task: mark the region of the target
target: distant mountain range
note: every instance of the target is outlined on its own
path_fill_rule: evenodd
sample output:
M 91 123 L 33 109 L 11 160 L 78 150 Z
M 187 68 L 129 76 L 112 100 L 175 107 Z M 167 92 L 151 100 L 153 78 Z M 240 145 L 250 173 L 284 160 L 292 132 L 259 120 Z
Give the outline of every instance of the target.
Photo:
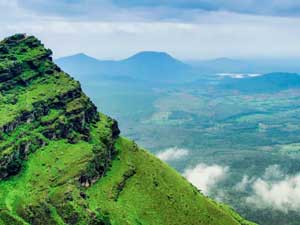
M 157 52 L 147 51 L 138 53 L 124 60 L 99 60 L 84 54 L 78 54 L 58 59 L 55 61 L 59 66 L 68 73 L 73 75 L 78 80 L 84 84 L 92 84 L 97 81 L 104 82 L 102 80 L 122 82 L 122 84 L 136 85 L 148 87 L 157 87 L 162 85 L 177 84 L 182 84 L 189 83 L 189 85 L 200 87 L 205 84 L 210 75 L 221 73 L 232 73 L 237 76 L 222 78 L 217 88 L 247 92 L 271 92 L 300 87 L 300 76 L 294 72 L 300 71 L 297 61 L 275 61 L 269 60 L 261 61 L 252 61 L 236 60 L 228 58 L 220 58 L 212 60 L 184 63 L 168 54 L 163 52 Z M 243 73 L 253 73 L 266 74 L 256 77 L 251 77 L 243 76 Z M 245 77 L 242 79 L 235 79 L 234 77 L 238 78 Z
M 140 80 L 172 81 L 185 78 L 185 75 L 192 73 L 192 70 L 190 66 L 174 58 L 169 54 L 162 52 L 152 52 L 140 52 L 126 59 L 117 61 L 109 60 L 99 60 L 83 54 L 77 54 L 72 56 L 61 58 L 56 60 L 56 63 L 69 73 L 74 74 L 76 79 L 83 75 L 86 78 L 99 78 L 122 79 L 119 77 L 126 77 L 132 79 L 132 78 Z
M 238 60 L 229 58 L 220 58 L 209 60 L 183 62 L 164 52 L 145 51 L 136 54 L 124 60 L 101 60 L 94 58 L 82 53 L 57 59 L 56 63 L 69 73 L 74 75 L 78 79 L 83 77 L 86 79 L 110 79 L 128 81 L 133 79 L 138 80 L 170 82 L 187 80 L 204 75 L 220 73 L 258 73 L 263 74 L 277 72 L 300 73 L 300 67 L 299 60 L 295 59 Z

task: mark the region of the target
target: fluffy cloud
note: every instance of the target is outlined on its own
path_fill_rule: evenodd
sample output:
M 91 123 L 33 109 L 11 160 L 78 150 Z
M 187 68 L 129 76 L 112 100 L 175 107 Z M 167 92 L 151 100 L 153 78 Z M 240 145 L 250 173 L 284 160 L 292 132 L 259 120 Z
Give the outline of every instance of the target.
M 300 209 L 300 174 L 290 175 L 285 174 L 282 170 L 279 165 L 271 165 L 265 169 L 264 174 L 260 177 L 252 177 L 245 175 L 240 182 L 239 182 L 234 186 L 234 190 L 239 192 L 248 193 L 248 196 L 245 197 L 245 202 L 250 205 L 259 209 L 271 208 L 285 212 L 290 210 L 299 211 Z M 198 164 L 197 166 L 185 170 L 183 174 L 187 179 L 206 195 L 209 195 L 212 190 L 214 194 L 216 194 L 215 198 L 221 201 L 227 194 L 216 188 L 218 183 L 227 178 L 229 174 L 229 170 L 228 167 L 223 167 L 219 165 L 214 165 Z
M 221 181 L 225 179 L 228 174 L 229 168 L 227 167 L 223 167 L 219 165 L 214 165 L 198 164 L 198 165 L 192 168 L 186 169 L 183 174 L 190 182 L 205 194 L 208 195 L 212 189 L 213 188 Z
M 189 154 L 189 151 L 186 149 L 179 148 L 175 147 L 176 148 L 169 148 L 163 151 L 157 153 L 157 157 L 161 159 L 161 160 L 168 161 L 177 160 L 181 159 Z
M 284 178 L 285 176 L 285 175 L 281 169 L 280 166 L 275 164 L 276 165 L 272 165 L 266 168 L 264 173 L 263 178 L 265 180 L 279 180 Z
M 292 175 L 292 176 L 284 174 L 278 165 L 272 165 L 265 169 L 264 174 L 259 178 L 244 176 L 243 178 L 235 187 L 236 191 L 245 192 L 249 191 L 251 193 L 246 199 L 247 203 L 261 209 L 266 208 L 271 208 L 279 210 L 286 212 L 289 210 L 300 210 L 300 174 Z
M 249 177 L 250 176 L 245 175 L 240 182 L 235 185 L 235 190 L 239 191 L 240 192 L 244 192 L 253 181 L 253 177 L 251 180 Z
M 151 50 L 168 52 L 180 59 L 202 59 L 222 57 L 238 58 L 243 57 L 251 58 L 260 57 L 299 57 L 300 47 L 297 39 L 300 35 L 300 17 L 275 17 L 263 15 L 237 13 L 236 10 L 203 10 L 197 5 L 199 1 L 179 1 L 170 5 L 163 1 L 164 7 L 157 7 L 153 10 L 146 9 L 154 5 L 143 7 L 138 5 L 140 1 L 131 2 L 131 6 L 126 6 L 125 1 L 117 2 L 105 0 L 98 1 L 94 0 L 51 1 L 35 0 L 0 0 L 0 39 L 18 32 L 23 32 L 35 35 L 54 51 L 54 58 L 82 52 L 100 59 L 116 59 L 125 58 L 139 51 Z M 285 7 L 296 6 L 285 0 Z M 218 1 L 217 6 L 224 9 L 222 1 Z M 206 1 L 208 5 L 215 1 Z M 187 7 L 188 2 L 193 7 Z
M 226 56 L 234 58 L 245 57 L 272 57 L 276 56 L 287 57 L 294 57 L 299 55 L 300 47 L 298 43 L 300 18 L 287 18 L 239 14 L 229 11 L 199 11 L 195 10 L 185 11 L 188 7 L 166 10 L 158 7 L 154 17 L 148 13 L 153 11 L 138 7 L 124 7 L 120 9 L 110 1 L 92 1 L 83 3 L 79 0 L 73 1 L 60 1 L 56 0 L 52 5 L 46 1 L 34 0 L 21 1 L 13 0 L 0 0 L 0 39 L 18 32 L 24 32 L 35 35 L 41 39 L 49 48 L 53 49 L 55 58 L 80 52 L 102 59 L 116 59 L 125 58 L 139 51 L 150 50 L 168 52 L 178 58 L 183 59 L 196 59 L 213 58 Z M 164 19 L 168 15 L 181 15 L 174 19 Z M 66 13 L 60 13 L 57 8 Z
M 263 176 L 259 179 L 258 179 L 255 177 L 249 177 L 248 175 L 244 175 L 241 181 L 235 185 L 235 190 L 238 191 L 242 192 L 249 191 L 249 187 L 250 189 L 256 185 L 253 184 L 259 180 L 264 180 L 271 181 L 269 180 L 278 181 L 283 180 L 285 176 L 284 174 L 281 170 L 279 165 L 271 165 L 265 169 Z
M 255 181 L 252 186 L 254 194 L 246 199 L 248 203 L 253 204 L 259 208 L 269 207 L 284 211 L 293 210 L 300 210 L 300 175 L 295 176 L 286 176 L 283 180 L 279 181 L 275 181 L 264 180 L 260 178 Z

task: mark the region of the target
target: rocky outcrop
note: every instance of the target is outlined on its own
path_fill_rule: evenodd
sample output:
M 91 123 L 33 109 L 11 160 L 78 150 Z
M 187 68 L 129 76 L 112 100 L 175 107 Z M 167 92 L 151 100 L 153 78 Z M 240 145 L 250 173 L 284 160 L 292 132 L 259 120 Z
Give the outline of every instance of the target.
M 23 34 L 18 34 L 0 41 L 0 155 L 0 179 L 5 178 L 18 173 L 22 167 L 22 163 L 27 157 L 31 153 L 46 145 L 51 140 L 65 139 L 71 143 L 75 143 L 81 140 L 86 141 L 90 141 L 91 129 L 99 120 L 99 116 L 96 107 L 82 91 L 79 83 L 65 73 L 57 66 L 52 61 L 52 51 L 44 48 L 40 41 L 34 37 Z M 105 168 L 102 168 L 96 160 L 105 161 L 104 166 L 108 166 L 113 150 L 113 146 L 111 143 L 106 146 L 105 153 L 102 157 L 107 157 L 103 160 L 96 154 L 94 162 L 95 165 L 93 175 L 83 175 L 89 183 L 101 176 Z M 111 139 L 113 140 L 117 138 L 120 132 L 116 121 L 112 120 L 111 127 Z

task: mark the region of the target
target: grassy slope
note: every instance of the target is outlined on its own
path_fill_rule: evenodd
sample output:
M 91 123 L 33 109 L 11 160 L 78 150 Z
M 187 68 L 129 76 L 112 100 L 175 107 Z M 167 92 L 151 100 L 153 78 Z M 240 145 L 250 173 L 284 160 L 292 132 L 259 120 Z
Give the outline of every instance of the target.
M 21 216 L 26 208 L 32 205 L 37 205 L 44 201 L 53 200 L 51 195 L 53 195 L 60 189 L 64 189 L 77 190 L 72 182 L 68 185 L 68 180 L 75 175 L 78 175 L 81 169 L 84 168 L 92 156 L 90 147 L 85 143 L 80 143 L 75 146 L 68 144 L 62 141 L 52 143 L 31 156 L 23 173 L 7 181 L 2 181 L 0 184 L 0 204 L 2 211 L 4 209 L 8 210 L 10 215 L 20 221 L 22 221 Z M 74 167 L 74 162 L 76 162 L 77 167 Z M 0 214 L 0 225 L 2 217 Z M 86 151 L 82 151 L 83 147 Z M 4 224 L 8 221 L 4 220 Z
M 176 224 L 180 225 L 185 224 L 214 224 L 218 225 L 239 224 L 250 224 L 227 207 L 218 204 L 202 195 L 190 184 L 174 170 L 145 151 L 138 149 L 134 143 L 124 138 L 119 138 L 116 144 L 119 153 L 118 158 L 113 163 L 111 171 L 102 179 L 87 191 L 91 208 L 95 210 L 100 207 L 102 211 L 108 214 L 113 225 L 130 224 L 151 224 L 155 225 L 166 224 Z M 125 174 L 134 174 L 126 179 L 123 177 L 129 177 Z M 129 172 L 134 170 L 135 173 Z
M 55 208 L 68 192 L 73 198 L 72 204 L 82 218 L 81 224 L 85 224 L 86 215 L 82 208 L 83 206 L 96 213 L 100 213 L 103 218 L 107 217 L 113 225 L 140 224 L 156 225 L 165 224 L 179 225 L 186 224 L 213 224 L 220 225 L 249 224 L 227 207 L 220 205 L 198 193 L 198 191 L 174 170 L 145 151 L 139 149 L 133 142 L 123 138 L 119 138 L 116 144 L 118 153 L 108 174 L 88 189 L 82 189 L 70 178 L 75 177 L 86 167 L 93 154 L 89 143 L 81 142 L 75 145 L 60 141 L 55 141 L 29 157 L 23 172 L 7 181 L 0 181 L 0 208 L 5 210 L 0 211 L 0 224 L 8 224 L 8 220 L 5 216 L 10 216 L 14 219 L 12 224 L 19 224 L 15 221 L 21 221 L 20 224 L 26 224 L 20 216 L 27 206 L 39 204 L 44 201 L 49 203 L 52 219 L 48 224 L 65 224 Z M 79 196 L 80 191 L 85 191 L 88 197 L 84 199 Z
M 65 222 L 71 219 L 67 217 L 78 217 L 76 224 L 89 224 L 88 218 L 92 215 L 86 210 L 88 207 L 87 203 L 80 193 L 85 191 L 85 188 L 79 185 L 78 181 L 78 177 L 86 171 L 94 157 L 93 148 L 96 144 L 100 146 L 102 143 L 102 139 L 106 139 L 110 134 L 110 119 L 100 113 L 101 120 L 91 131 L 92 136 L 90 142 L 81 141 L 75 144 L 71 144 L 66 140 L 53 140 L 46 146 L 31 154 L 26 162 L 23 170 L 20 174 L 9 179 L 0 181 L 0 225 L 5 224 L 20 224 L 16 221 L 26 225 L 29 220 L 29 224 L 70 224 Z M 35 220 L 38 216 L 45 217 L 39 220 Z M 65 211 L 67 207 L 70 208 L 70 212 Z M 27 212 L 32 207 L 32 213 Z M 101 219 L 101 214 L 95 213 Z M 32 218 L 27 214 L 32 214 Z M 37 212 L 41 210 L 44 212 Z

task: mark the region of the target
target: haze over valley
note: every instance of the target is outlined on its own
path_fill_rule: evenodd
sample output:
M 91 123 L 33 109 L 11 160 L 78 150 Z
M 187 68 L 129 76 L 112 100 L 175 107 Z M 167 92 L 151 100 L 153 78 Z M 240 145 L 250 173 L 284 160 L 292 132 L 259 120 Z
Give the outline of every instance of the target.
M 178 60 L 166 53 L 143 52 L 121 61 L 103 61 L 81 54 L 55 60 L 61 67 L 81 81 L 84 89 L 102 110 L 118 119 L 124 134 L 128 136 L 174 167 L 205 194 L 223 202 L 230 204 L 248 219 L 264 224 L 296 224 L 300 216 L 298 212 L 299 207 L 298 188 L 300 154 L 300 129 L 298 125 L 300 117 L 300 77 L 297 73 L 281 72 L 263 63 L 251 70 L 241 68 L 240 64 L 234 64 L 228 59 L 222 59 L 222 67 L 214 71 L 206 68 L 218 68 L 215 64 L 219 64 L 220 60 L 204 61 L 201 66 Z M 293 71 L 296 65 L 286 67 L 288 71 Z M 257 69 L 265 67 L 264 70 Z

